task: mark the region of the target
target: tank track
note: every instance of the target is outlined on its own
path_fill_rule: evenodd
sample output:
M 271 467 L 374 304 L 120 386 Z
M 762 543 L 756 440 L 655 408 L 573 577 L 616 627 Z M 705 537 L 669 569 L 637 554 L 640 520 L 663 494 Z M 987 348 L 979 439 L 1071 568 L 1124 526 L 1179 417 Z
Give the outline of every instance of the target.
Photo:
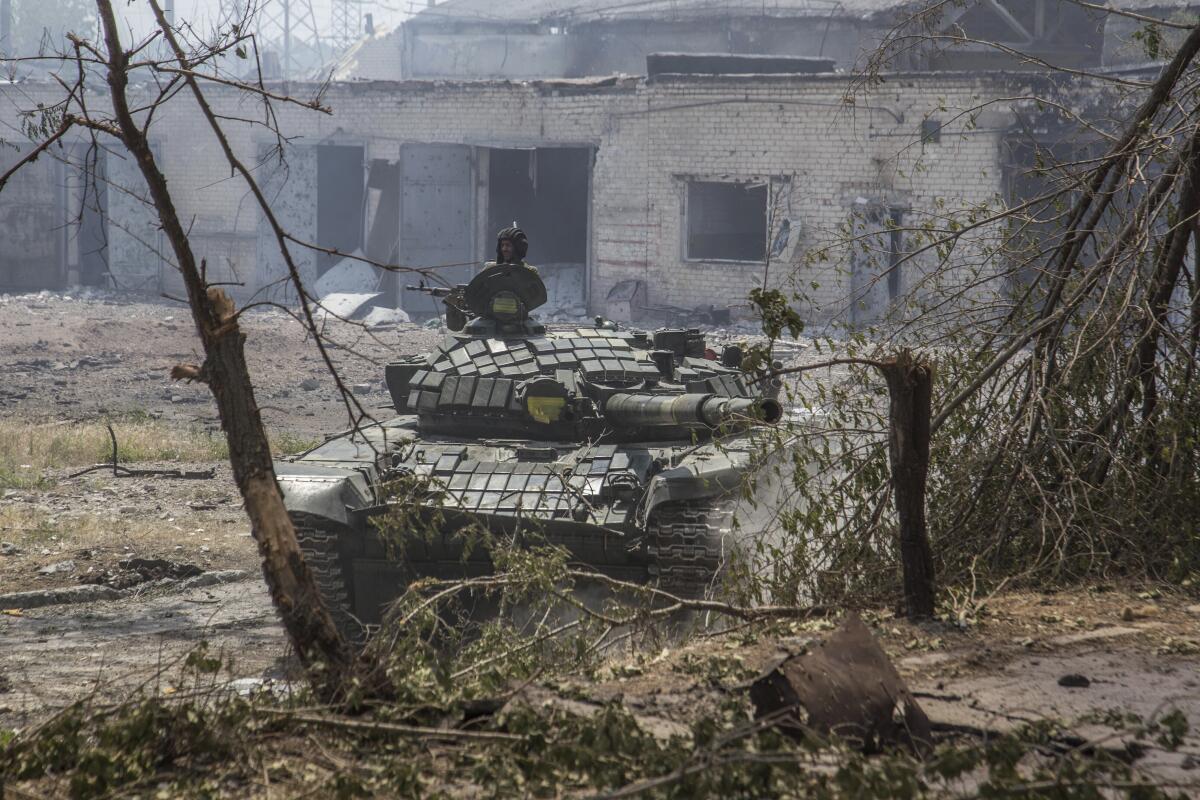
M 649 571 L 652 581 L 656 581 L 658 588 L 687 599 L 698 599 L 706 596 L 717 581 L 728 555 L 733 514 L 732 503 L 718 498 L 700 501 L 672 501 L 660 505 L 652 512 L 647 531 L 647 548 L 650 559 Z
M 321 518 L 301 513 L 290 513 L 299 545 L 306 563 L 313 574 L 325 604 L 338 630 L 349 643 L 361 645 L 365 638 L 365 630 L 354 614 L 344 563 L 341 554 L 340 541 L 343 534 L 351 532 L 348 528 Z

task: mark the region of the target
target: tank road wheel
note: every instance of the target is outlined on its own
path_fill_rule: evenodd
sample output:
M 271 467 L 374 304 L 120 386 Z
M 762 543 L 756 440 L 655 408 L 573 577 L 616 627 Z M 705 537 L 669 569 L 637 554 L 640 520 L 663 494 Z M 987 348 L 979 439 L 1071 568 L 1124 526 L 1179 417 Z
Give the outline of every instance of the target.
M 733 514 L 732 504 L 716 500 L 674 501 L 661 504 L 652 511 L 648 528 L 648 547 L 651 579 L 657 578 L 658 588 L 683 598 L 692 599 L 703 598 L 714 583 L 724 565 L 732 540 L 730 536 Z
M 346 640 L 356 646 L 361 646 L 365 640 L 364 628 L 354 615 L 348 569 L 341 553 L 341 537 L 349 533 L 351 528 L 321 517 L 300 513 L 290 513 L 296 533 L 298 542 L 306 563 L 313 574 L 325 604 L 333 619 L 335 625 Z

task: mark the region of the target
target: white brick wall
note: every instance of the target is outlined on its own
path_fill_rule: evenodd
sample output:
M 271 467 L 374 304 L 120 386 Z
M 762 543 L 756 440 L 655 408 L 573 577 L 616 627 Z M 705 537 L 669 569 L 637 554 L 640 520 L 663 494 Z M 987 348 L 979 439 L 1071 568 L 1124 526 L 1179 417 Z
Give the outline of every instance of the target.
M 275 110 L 285 134 L 309 145 L 335 135 L 366 141 L 369 157 L 395 158 L 403 141 L 509 145 L 590 144 L 597 148 L 593 179 L 592 306 L 597 311 L 609 287 L 629 277 L 647 281 L 651 303 L 737 305 L 762 280 L 764 264 L 689 261 L 684 259 L 681 208 L 685 175 L 714 179 L 790 178 L 790 189 L 779 197 L 779 213 L 801 224 L 803 238 L 792 262 L 770 265 L 771 283 L 804 286 L 817 319 L 843 313 L 849 292 L 841 254 L 832 263 L 806 266 L 802 255 L 834 239 L 856 197 L 882 198 L 911 208 L 910 223 L 936 211 L 988 202 L 1001 191 L 998 125 L 970 132 L 951 122 L 936 145 L 916 143 L 922 117 L 931 113 L 946 121 L 951 115 L 938 108 L 963 108 L 1004 92 L 984 79 L 933 75 L 916 78 L 893 78 L 851 106 L 842 101 L 849 79 L 837 77 L 760 77 L 625 79 L 607 87 L 497 82 L 370 82 L 332 85 L 323 99 L 334 110 L 330 116 L 277 102 Z M 153 128 L 182 215 L 197 222 L 197 247 L 209 256 L 212 280 L 251 279 L 258 213 L 241 180 L 231 177 L 217 146 L 185 93 L 159 112 Z M 12 132 L 16 109 L 32 107 L 35 96 L 53 97 L 53 88 L 0 87 L 0 117 Z M 262 119 L 261 102 L 215 86 L 209 95 L 222 114 Z M 253 164 L 258 144 L 271 138 L 264 127 L 230 122 L 225 128 L 242 158 Z M 303 97 L 312 87 L 292 86 L 292 93 Z

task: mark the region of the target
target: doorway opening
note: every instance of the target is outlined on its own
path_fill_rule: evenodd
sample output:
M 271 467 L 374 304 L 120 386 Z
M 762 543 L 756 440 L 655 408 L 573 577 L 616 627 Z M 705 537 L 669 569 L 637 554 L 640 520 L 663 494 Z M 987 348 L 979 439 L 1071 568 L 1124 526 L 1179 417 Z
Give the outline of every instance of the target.
M 317 145 L 317 244 L 348 254 L 363 247 L 365 199 L 364 168 L 365 147 L 361 145 L 335 144 Z M 317 276 L 322 275 L 341 260 L 341 256 L 317 253 Z
M 70 174 L 70 207 L 68 213 L 67 270 L 68 282 L 86 286 L 103 286 L 109 270 L 108 257 L 108 184 L 106 172 L 107 152 L 101 148 L 76 153 Z
M 589 247 L 589 226 L 590 180 L 593 157 L 592 148 L 568 147 L 513 149 L 492 148 L 489 152 L 487 214 L 490 239 L 487 247 L 494 247 L 494 233 L 515 223 L 525 231 L 530 241 L 528 260 L 538 268 L 547 286 L 548 300 L 543 313 L 561 312 L 582 315 L 586 313 L 586 284 Z

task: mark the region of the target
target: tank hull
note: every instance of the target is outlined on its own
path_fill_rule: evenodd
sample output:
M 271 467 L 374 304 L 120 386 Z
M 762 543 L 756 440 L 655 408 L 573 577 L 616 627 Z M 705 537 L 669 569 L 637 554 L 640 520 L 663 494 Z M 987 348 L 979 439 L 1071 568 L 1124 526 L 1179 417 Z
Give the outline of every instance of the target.
M 573 565 L 624 581 L 653 584 L 682 596 L 701 596 L 711 589 L 734 547 L 730 532 L 731 510 L 755 455 L 765 449 L 753 431 L 704 443 L 674 441 L 612 444 L 491 440 L 421 436 L 414 416 L 403 416 L 331 439 L 308 453 L 277 463 L 277 479 L 307 555 L 347 634 L 357 639 L 362 624 L 378 623 L 387 604 L 418 578 L 459 579 L 489 575 L 494 569 L 486 548 L 476 546 L 478 530 L 510 541 L 543 542 L 565 548 Z M 396 481 L 408 489 L 403 497 L 391 496 Z M 391 523 L 398 510 L 409 516 Z

